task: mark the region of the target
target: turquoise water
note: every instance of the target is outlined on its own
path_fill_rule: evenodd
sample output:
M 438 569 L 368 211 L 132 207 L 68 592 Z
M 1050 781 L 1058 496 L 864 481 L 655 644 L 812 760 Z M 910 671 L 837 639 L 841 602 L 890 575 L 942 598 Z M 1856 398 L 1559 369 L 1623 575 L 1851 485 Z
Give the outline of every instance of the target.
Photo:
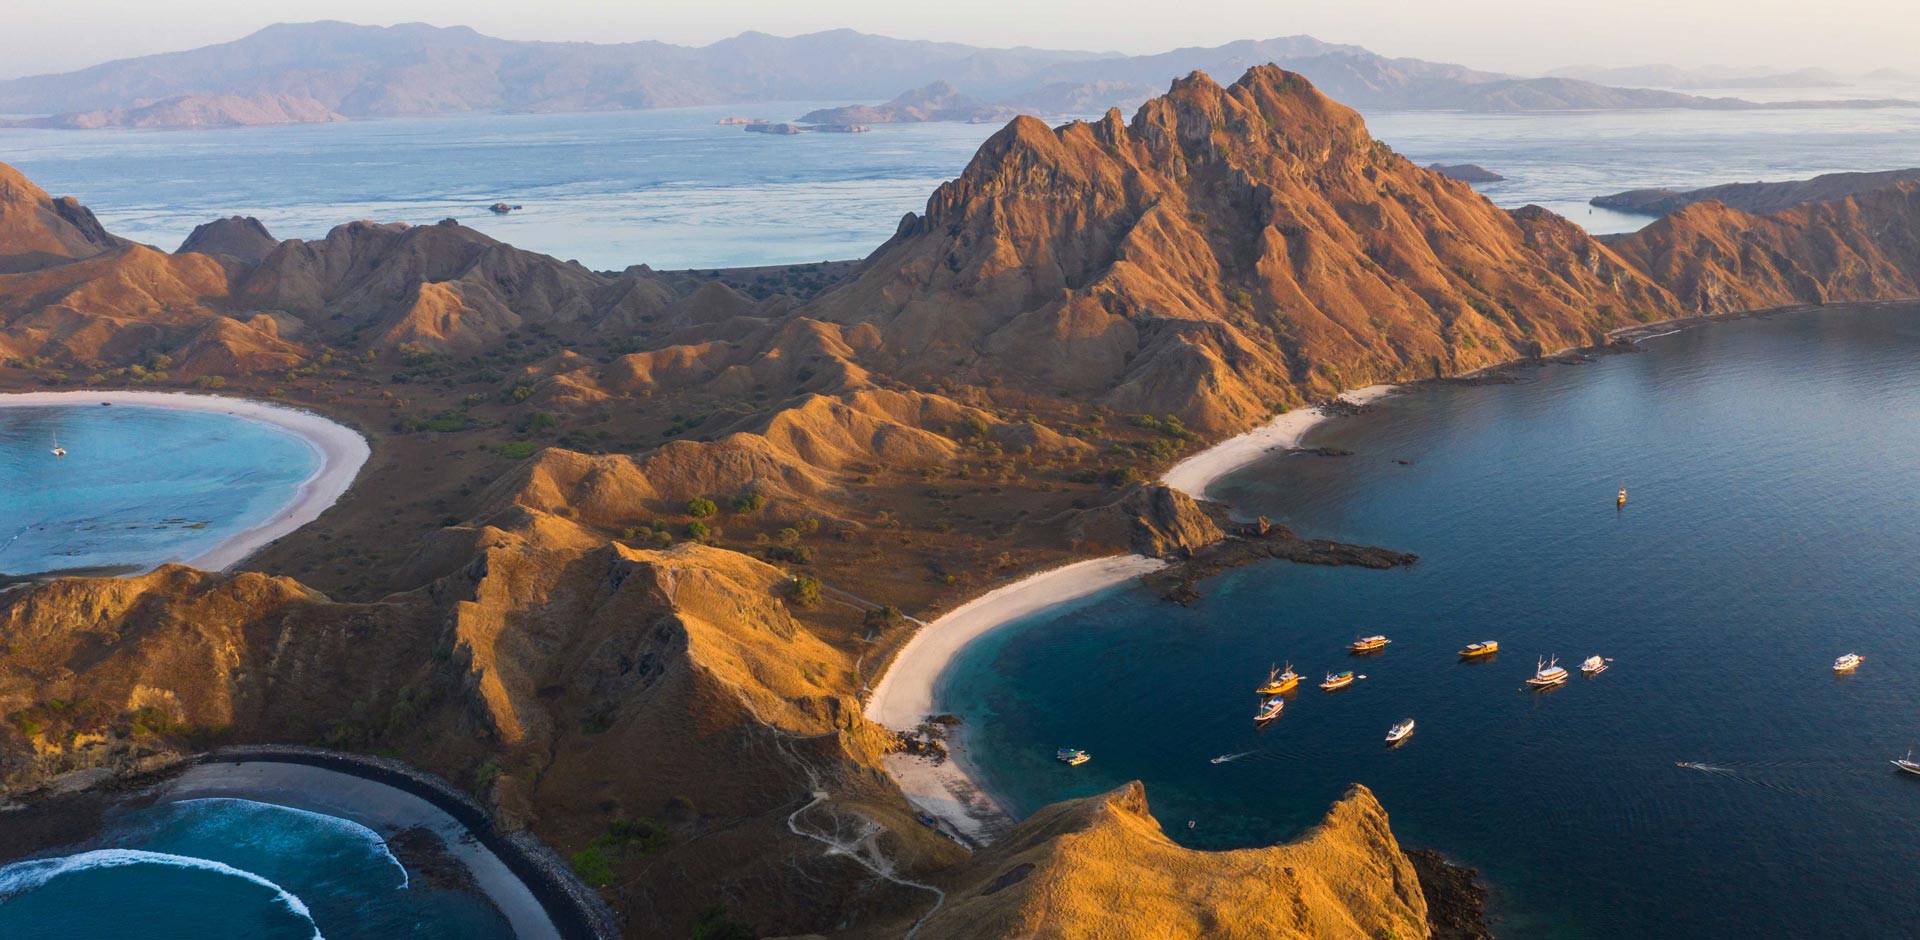
M 13 163 L 49 192 L 79 197 L 115 233 L 171 250 L 200 222 L 235 214 L 257 215 L 279 237 L 318 238 L 339 223 L 361 218 L 424 224 L 450 217 L 518 246 L 608 270 L 642 262 L 658 268 L 775 264 L 864 257 L 893 233 L 903 213 L 922 211 L 934 187 L 958 174 L 998 124 L 877 124 L 870 134 L 763 135 L 713 123 L 734 113 L 787 120 L 828 102 L 791 102 L 635 112 L 531 115 L 476 115 L 196 132 L 109 130 L 83 132 L 0 128 L 0 161 Z M 1510 178 L 1481 190 L 1503 208 L 1539 203 L 1597 231 L 1630 231 L 1648 220 L 1586 207 L 1590 197 L 1643 186 L 1700 186 L 1757 178 L 1782 179 L 1840 170 L 1878 170 L 1912 165 L 1920 109 L 1756 112 L 1629 111 L 1487 115 L 1444 112 L 1384 112 L 1365 115 L 1374 134 L 1417 162 L 1477 162 Z M 523 205 L 525 210 L 500 218 L 485 209 L 499 199 Z
M 487 940 L 510 937 L 504 918 L 480 896 L 415 880 L 375 832 L 344 819 L 240 799 L 201 799 L 162 804 L 132 812 L 113 823 L 97 848 L 64 857 L 0 866 L 0 936 L 15 940 L 88 937 L 100 940 L 195 940 L 218 937 L 288 940 L 408 937 Z
M 1310 442 L 1355 451 L 1347 458 L 1277 456 L 1225 480 L 1215 494 L 1304 531 L 1417 552 L 1417 566 L 1386 572 L 1265 563 L 1202 583 L 1203 599 L 1184 609 L 1132 588 L 1012 626 L 968 648 L 940 683 L 943 706 L 963 714 L 984 780 L 1020 811 L 1142 779 L 1160 821 L 1179 842 L 1209 848 L 1265 844 L 1300 834 L 1351 781 L 1374 788 L 1404 843 L 1436 848 L 1483 870 L 1494 886 L 1500 936 L 1518 938 L 1911 936 L 1920 916 L 1920 782 L 1887 764 L 1920 742 L 1920 499 L 1920 309 L 1794 314 L 1711 326 L 1645 341 L 1642 353 L 1523 372 L 1519 385 L 1438 388 L 1388 399 L 1369 414 L 1324 425 Z M 1305 687 L 1274 724 L 1255 731 L 1253 689 L 1271 661 L 1291 660 L 1309 677 L 1352 667 L 1369 678 L 1336 695 Z M 1540 694 L 1522 691 L 1539 655 L 1572 667 L 1594 653 L 1615 659 L 1609 672 Z M 1342 645 L 1376 631 L 1394 639 L 1382 656 L 1351 660 Z M 1494 662 L 1458 663 L 1453 651 L 1489 637 L 1503 644 Z M 1401 748 L 1383 747 L 1387 726 L 1412 716 L 1419 729 Z M 1087 747 L 1094 761 L 1069 769 L 1050 760 L 1057 746 Z M 1853 650 L 1867 657 L 1856 676 L 1836 677 L 1832 659 Z M 1631 500 L 1616 512 L 1613 495 L 1624 477 Z
M 67 405 L 0 408 L 0 572 L 14 575 L 80 568 L 153 565 L 190 559 L 266 519 L 286 505 L 300 484 L 318 468 L 319 456 L 305 440 L 279 428 L 230 415 L 134 406 Z M 50 454 L 55 437 L 69 455 L 61 459 Z

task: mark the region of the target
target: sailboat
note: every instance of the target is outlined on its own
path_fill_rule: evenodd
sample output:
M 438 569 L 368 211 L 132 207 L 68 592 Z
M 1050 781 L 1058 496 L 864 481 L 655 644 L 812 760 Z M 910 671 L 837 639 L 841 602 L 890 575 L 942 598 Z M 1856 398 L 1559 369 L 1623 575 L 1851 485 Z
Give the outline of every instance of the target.
M 1545 660 L 1537 661 L 1536 672 L 1534 676 L 1526 680 L 1527 684 L 1536 688 L 1544 688 L 1558 685 L 1565 682 L 1569 676 L 1566 669 L 1557 665 L 1557 658 L 1550 661 Z
M 1892 760 L 1891 763 L 1900 771 L 1911 774 L 1920 775 L 1920 762 L 1913 761 L 1913 752 L 1910 748 L 1905 758 Z
M 52 433 L 53 445 L 51 452 L 55 457 L 63 457 L 67 455 L 67 450 L 60 446 L 57 437 L 57 430 Z
M 1293 670 L 1289 662 L 1284 672 L 1277 668 L 1270 668 L 1270 674 L 1268 680 L 1256 689 L 1256 694 L 1267 696 L 1284 694 L 1294 689 L 1300 678 Z
M 1285 700 L 1275 695 L 1265 701 L 1255 715 L 1254 719 L 1257 724 L 1264 723 L 1278 717 L 1284 708 Z

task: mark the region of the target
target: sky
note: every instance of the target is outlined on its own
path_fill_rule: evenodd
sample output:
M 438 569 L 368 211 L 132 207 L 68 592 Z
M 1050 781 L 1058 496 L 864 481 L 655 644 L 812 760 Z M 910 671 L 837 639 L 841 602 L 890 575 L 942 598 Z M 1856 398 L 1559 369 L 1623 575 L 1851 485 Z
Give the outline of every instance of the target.
M 946 40 L 992 46 L 1024 45 L 1137 53 L 1303 33 L 1380 52 L 1530 75 L 1566 65 L 1713 64 L 1791 68 L 1818 66 L 1847 71 L 1909 66 L 1920 29 L 1920 3 L 1906 0 L 1336 0 L 955 0 L 941 4 L 895 0 L 321 0 L 10 0 L 4 16 L 8 55 L 0 60 L 0 78 L 72 70 L 116 58 L 189 48 L 235 39 L 265 25 L 325 18 L 375 24 L 420 21 L 442 26 L 465 25 L 502 38 L 609 42 L 648 39 L 699 45 L 752 29 L 782 35 L 844 27 L 903 38 Z

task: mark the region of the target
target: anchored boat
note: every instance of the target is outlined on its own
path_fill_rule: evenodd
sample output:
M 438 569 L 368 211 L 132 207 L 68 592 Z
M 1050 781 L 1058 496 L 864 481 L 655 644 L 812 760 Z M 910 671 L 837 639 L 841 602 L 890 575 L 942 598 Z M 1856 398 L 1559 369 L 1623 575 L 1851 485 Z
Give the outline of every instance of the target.
M 1837 658 L 1833 666 L 1834 671 L 1840 673 L 1850 672 L 1855 669 L 1864 661 L 1864 657 L 1856 653 L 1848 653 Z
M 1255 716 L 1255 723 L 1264 723 L 1280 716 L 1285 704 L 1285 699 L 1275 696 L 1264 701 Z
M 1345 671 L 1340 673 L 1328 674 L 1319 687 L 1325 691 L 1333 691 L 1351 685 L 1356 678 L 1354 673 L 1350 671 Z
M 1301 678 L 1293 670 L 1289 662 L 1284 672 L 1276 668 L 1270 668 L 1270 674 L 1266 682 L 1256 689 L 1256 694 L 1264 696 L 1280 695 L 1293 690 Z
M 1597 655 L 1588 658 L 1581 664 L 1580 669 L 1582 673 L 1590 677 L 1604 672 L 1608 667 L 1608 661 Z
M 1474 658 L 1496 654 L 1499 648 L 1498 641 L 1490 640 L 1472 643 L 1457 652 L 1461 658 Z
M 1920 763 L 1913 760 L 1912 750 L 1910 748 L 1905 758 L 1892 760 L 1891 763 L 1900 771 L 1911 774 L 1920 775 Z
M 1357 639 L 1348 645 L 1349 652 L 1356 653 L 1374 652 L 1382 649 L 1391 641 L 1383 635 L 1374 635 Z
M 1057 760 L 1070 766 L 1078 766 L 1090 761 L 1090 755 L 1083 749 L 1061 748 L 1056 753 Z
M 1392 745 L 1402 742 L 1413 733 L 1415 726 L 1415 719 L 1409 718 L 1390 727 L 1385 739 L 1387 744 Z
M 1568 679 L 1568 673 L 1566 669 L 1557 665 L 1557 658 L 1537 661 L 1536 672 L 1534 676 L 1526 680 L 1527 684 L 1537 689 L 1560 685 Z

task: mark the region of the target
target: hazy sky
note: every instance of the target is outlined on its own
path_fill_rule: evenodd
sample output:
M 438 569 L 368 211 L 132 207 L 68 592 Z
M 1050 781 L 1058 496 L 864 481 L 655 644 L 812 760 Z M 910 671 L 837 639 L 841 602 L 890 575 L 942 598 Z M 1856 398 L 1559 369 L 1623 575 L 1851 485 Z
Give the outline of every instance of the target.
M 651 39 L 698 45 L 751 29 L 784 35 L 841 27 L 907 38 L 941 39 L 993 46 L 1023 45 L 1139 52 L 1303 33 L 1383 52 L 1528 74 L 1570 64 L 1630 65 L 1647 63 L 1818 66 L 1849 70 L 1916 65 L 1913 45 L 1920 36 L 1920 2 L 1903 0 L 1239 0 L 952 0 L 433 0 L 9 0 L 4 14 L 7 56 L 0 60 L 0 76 L 71 70 L 113 58 L 187 48 L 234 39 L 269 23 L 323 18 L 382 24 L 410 21 L 469 26 L 503 38 L 604 41 Z

